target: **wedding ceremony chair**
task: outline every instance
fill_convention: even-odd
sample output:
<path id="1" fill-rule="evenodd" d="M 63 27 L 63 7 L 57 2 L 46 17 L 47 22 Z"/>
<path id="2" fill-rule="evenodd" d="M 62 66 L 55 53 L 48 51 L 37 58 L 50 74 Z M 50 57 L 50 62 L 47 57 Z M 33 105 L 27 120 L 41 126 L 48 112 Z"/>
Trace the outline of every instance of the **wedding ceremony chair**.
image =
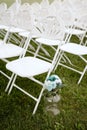
<path id="1" fill-rule="evenodd" d="M 57 56 L 59 48 L 58 45 L 52 60 L 50 61 L 44 60 L 41 58 L 40 58 L 33 56 L 26 56 L 26 55 L 23 57 L 19 59 L 15 60 L 12 61 L 6 64 L 6 68 L 13 73 L 7 85 L 6 90 L 8 90 L 8 94 L 10 94 L 13 88 L 14 87 L 21 91 L 31 98 L 36 101 L 35 108 L 34 106 L 33 114 L 35 114 L 41 99 L 41 98 L 43 94 L 44 89 L 45 91 L 45 84 L 44 84 L 46 79 L 48 78 L 46 77 L 49 77 L 53 70 L 56 64 Z M 37 84 L 41 86 L 41 90 L 38 97 L 37 98 L 31 94 L 29 92 L 25 91 L 25 89 L 20 86 L 19 87 L 16 83 L 16 80 L 18 76 L 22 78 L 20 79 L 27 78 L 31 80 Z M 64 38 L 64 34 L 62 29 L 61 28 L 61 23 L 58 21 L 56 21 L 56 23 L 60 23 L 58 24 L 57 25 L 58 28 L 56 28 L 55 21 L 54 19 L 52 23 L 52 19 L 51 22 L 51 26 L 56 29 L 55 30 L 52 34 L 53 36 L 53 33 L 57 33 L 57 37 L 58 35 L 60 39 L 60 35 L 63 40 Z M 47 73 L 45 77 L 45 80 L 43 82 L 36 78 L 38 75 L 42 74 L 46 73 Z M 50 37 L 49 37 L 50 39 L 52 38 Z M 60 43 L 61 45 L 61 40 Z M 54 44 L 55 46 L 55 41 Z M 9 91 L 8 89 L 9 87 Z"/>
<path id="2" fill-rule="evenodd" d="M 61 45 L 59 49 L 61 53 L 59 53 L 59 57 L 60 57 L 58 60 L 56 67 L 58 67 L 58 65 L 60 65 L 71 70 L 76 72 L 80 74 L 80 77 L 78 81 L 78 85 L 80 83 L 83 77 L 84 76 L 87 69 L 87 61 L 85 56 L 87 55 L 87 45 L 86 47 L 87 43 L 86 45 L 87 41 L 87 37 L 86 36 L 85 43 L 79 44 L 78 43 L 66 42 L 65 44 Z M 78 57 L 81 58 L 77 61 L 80 62 L 78 61 L 83 61 L 83 64 L 86 64 L 83 66 L 84 67 L 80 69 L 79 62 L 77 66 L 76 65 L 70 66 L 68 65 L 70 64 L 66 65 L 68 64 L 63 64 L 61 61 L 61 60 L 63 53 L 67 53 L 76 56 L 74 57 Z M 79 21 L 79 25 L 78 23 L 77 25 L 86 30 L 87 33 L 87 14 L 83 16 L 77 21 Z M 72 62 L 72 57 L 71 60 Z"/>
<path id="3" fill-rule="evenodd" d="M 16 4 L 18 3 L 13 3 L 11 7 L 8 8 L 10 9 L 7 9 L 4 16 L 6 16 L 6 14 L 9 14 L 8 18 L 6 17 L 7 18 L 3 17 L 2 19 L 4 19 L 1 21 L 7 22 L 4 20 L 7 20 L 9 18 L 8 24 L 7 25 L 3 25 L 3 27 L 1 24 L 1 28 L 5 30 L 6 31 L 5 36 L 2 40 L 1 38 L 0 45 L 0 59 L 6 63 L 8 63 L 11 58 L 14 57 L 18 57 L 16 58 L 20 57 L 20 56 L 25 49 L 26 44 L 26 40 L 23 44 L 21 40 L 19 45 L 19 36 L 17 38 L 17 36 L 18 35 L 20 35 L 17 33 L 22 32 L 26 30 L 26 27 L 25 29 L 21 27 L 21 29 L 18 25 L 17 27 L 18 24 L 15 24 L 14 20 L 15 16 L 13 12 L 14 6 L 14 5 L 18 6 Z M 1 70 L 0 69 L 0 73 L 1 73 L 9 79 L 9 76 L 6 74 Z M 30 23 L 29 22 L 31 28 L 32 26 L 31 17 L 29 17 Z M 14 35 L 11 34 L 13 34 L 17 34 L 17 35 L 16 35 L 16 39 L 14 39 Z M 14 42 L 12 40 L 13 38 Z M 28 28 L 29 30 L 29 25 Z M 10 39 L 9 37 L 10 35 Z M 16 20 L 17 22 L 17 19 Z"/>

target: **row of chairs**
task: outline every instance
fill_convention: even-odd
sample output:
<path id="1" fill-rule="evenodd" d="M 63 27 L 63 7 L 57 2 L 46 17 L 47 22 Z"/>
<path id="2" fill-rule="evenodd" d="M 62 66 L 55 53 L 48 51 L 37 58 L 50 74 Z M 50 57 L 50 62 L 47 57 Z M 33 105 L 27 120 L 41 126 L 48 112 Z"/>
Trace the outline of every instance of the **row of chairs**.
<path id="1" fill-rule="evenodd" d="M 45 89 L 45 82 L 47 79 L 58 67 L 60 65 L 67 68 L 72 70 L 80 74 L 81 76 L 78 82 L 79 83 L 80 83 L 87 69 L 87 64 L 85 67 L 82 72 L 76 69 L 78 68 L 75 69 L 69 66 L 65 65 L 66 61 L 72 65 L 72 59 L 70 60 L 68 56 L 67 57 L 66 52 L 80 57 L 85 63 L 85 65 L 87 61 L 84 57 L 87 53 L 87 48 L 85 42 L 83 45 L 83 40 L 86 35 L 87 23 L 86 24 L 87 13 L 82 13 L 85 14 L 80 16 L 82 17 L 75 18 L 73 19 L 74 23 L 70 22 L 69 24 L 64 24 L 63 17 L 59 16 L 59 12 L 62 12 L 63 8 L 62 7 L 64 3 L 62 3 L 62 1 L 55 0 L 54 2 L 50 4 L 47 0 L 43 0 L 41 3 L 40 9 L 39 11 L 45 7 L 47 8 L 45 9 L 54 13 L 47 15 L 49 14 L 43 15 L 39 14 L 42 12 L 38 12 L 39 15 L 37 16 L 36 10 L 35 11 L 29 10 L 31 6 L 35 9 L 36 9 L 36 5 L 39 5 L 39 3 L 34 3 L 31 5 L 28 3 L 24 3 L 22 6 L 20 1 L 16 0 L 16 3 L 15 3 L 10 7 L 6 10 L 2 18 L 1 22 L 4 21 L 3 23 L 4 25 L 1 24 L 1 35 L 5 35 L 4 40 L 1 40 L 0 47 L 0 57 L 3 61 L 7 62 L 6 67 L 8 70 L 12 72 L 12 75 L 10 76 L 1 71 L 0 72 L 6 76 L 9 80 L 9 81 L 5 90 L 7 93 L 7 90 L 9 95 L 14 87 L 18 89 L 36 101 L 35 108 L 34 106 L 33 114 L 35 114 L 42 96 L 43 92 Z M 27 78 L 42 86 L 41 89 L 40 93 L 38 98 L 35 97 L 27 92 L 16 84 L 16 81 L 18 75 L 22 78 Z M 37 46 L 37 48 L 35 51 L 34 56 L 26 56 L 26 54 L 30 46 L 30 41 L 33 40 Z M 8 38 L 12 33 L 16 34 L 16 41 L 15 41 L 14 36 L 13 34 L 12 37 L 15 42 L 17 42 L 17 39 L 21 38 L 21 43 L 19 46 L 8 41 Z M 48 53 L 48 49 L 45 50 L 42 45 L 50 46 L 53 50 L 54 51 L 54 55 L 51 59 L 47 58 Z M 71 39 L 72 35 L 80 36 L 80 44 L 76 43 L 71 43 L 70 41 L 70 37 Z M 47 73 L 44 82 L 37 80 L 36 76 L 44 73 Z M 52 12 L 49 8 L 54 9 L 57 11 L 56 9 L 56 5 L 55 3 L 60 6 L 61 10 L 55 14 L 53 9 Z M 7 25 L 4 23 L 6 19 L 4 16 L 6 16 L 8 12 L 9 15 L 9 10 L 11 10 L 9 17 L 8 16 L 9 20 Z M 40 47 L 45 53 L 45 59 L 43 56 L 39 55 L 38 54 L 40 50 Z M 7 58 L 10 58 L 18 56 L 16 60 L 8 61 Z M 13 6 L 14 4 L 17 9 L 14 15 L 13 14 Z M 7 40 L 9 43 L 7 45 Z M 23 18 L 23 21 L 19 21 L 22 20 Z M 67 11 L 69 11 L 68 8 Z M 37 10 L 39 9 L 38 7 Z"/>

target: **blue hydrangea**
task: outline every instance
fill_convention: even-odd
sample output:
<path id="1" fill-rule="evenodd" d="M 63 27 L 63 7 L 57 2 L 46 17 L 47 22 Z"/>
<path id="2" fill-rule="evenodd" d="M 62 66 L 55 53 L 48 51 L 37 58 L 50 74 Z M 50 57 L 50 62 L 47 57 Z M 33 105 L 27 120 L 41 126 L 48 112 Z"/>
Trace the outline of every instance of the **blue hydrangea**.
<path id="1" fill-rule="evenodd" d="M 49 91 L 50 91 L 58 87 L 61 87 L 62 83 L 61 79 L 56 75 L 52 75 L 50 76 L 49 76 L 45 82 L 45 88 Z"/>

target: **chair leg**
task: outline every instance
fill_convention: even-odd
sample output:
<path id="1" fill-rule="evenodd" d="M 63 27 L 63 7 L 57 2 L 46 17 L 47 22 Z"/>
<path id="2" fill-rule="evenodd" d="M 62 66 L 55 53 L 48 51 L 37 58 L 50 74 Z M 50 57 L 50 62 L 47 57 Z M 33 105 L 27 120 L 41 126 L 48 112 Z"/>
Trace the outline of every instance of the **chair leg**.
<path id="1" fill-rule="evenodd" d="M 36 57 L 41 47 L 41 44 L 39 44 L 36 51 L 34 55 L 34 57 Z"/>
<path id="2" fill-rule="evenodd" d="M 35 106 L 33 111 L 33 115 L 34 115 L 40 102 L 43 92 L 45 89 L 44 87 L 43 87 L 37 100 L 37 102 Z"/>
<path id="3" fill-rule="evenodd" d="M 53 72 L 55 72 L 59 64 L 64 53 L 61 51 L 60 50 L 57 58 L 57 59 L 55 63 L 56 63 L 54 68 Z"/>
<path id="4" fill-rule="evenodd" d="M 5 90 L 5 92 L 7 92 L 9 88 L 11 83 L 14 76 L 14 73 L 12 73 L 12 75 L 9 81 Z"/>
<path id="5" fill-rule="evenodd" d="M 79 85 L 87 69 L 87 65 L 86 65 L 79 79 L 78 83 Z"/>
<path id="6" fill-rule="evenodd" d="M 17 74 L 15 74 L 12 81 L 10 85 L 11 85 L 9 91 L 8 92 L 8 96 L 11 92 L 13 87 L 17 77 Z"/>

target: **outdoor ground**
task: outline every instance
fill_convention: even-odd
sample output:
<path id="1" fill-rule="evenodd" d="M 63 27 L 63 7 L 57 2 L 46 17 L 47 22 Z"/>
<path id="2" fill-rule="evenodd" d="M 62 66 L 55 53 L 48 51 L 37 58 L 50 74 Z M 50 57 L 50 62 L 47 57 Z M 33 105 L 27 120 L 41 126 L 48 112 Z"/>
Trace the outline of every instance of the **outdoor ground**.
<path id="1" fill-rule="evenodd" d="M 56 70 L 57 73 L 61 78 L 63 82 L 64 86 L 59 93 L 61 97 L 61 99 L 57 104 L 61 114 L 55 115 L 51 112 L 46 112 L 46 105 L 48 105 L 47 102 L 43 96 L 36 113 L 33 117 L 32 114 L 32 113 L 35 102 L 25 95 L 14 88 L 12 92 L 9 96 L 4 91 L 8 80 L 0 74 L 0 129 L 3 130 L 87 130 L 87 85 L 86 78 L 87 80 L 87 75 L 84 77 L 80 85 L 77 85 L 77 81 L 79 77 L 79 74 L 77 74 L 69 70 L 59 67 L 57 71 Z M 28 81 L 27 83 L 27 79 L 23 79 L 23 80 L 19 78 L 18 80 L 19 84 L 26 87 L 26 90 L 29 90 L 28 89 L 37 95 L 36 91 L 38 91 L 38 86 L 31 82 L 33 81 Z M 37 88 L 34 89 L 32 88 L 36 86 Z M 1 65 L 4 65 L 1 63 L 0 61 Z"/>

